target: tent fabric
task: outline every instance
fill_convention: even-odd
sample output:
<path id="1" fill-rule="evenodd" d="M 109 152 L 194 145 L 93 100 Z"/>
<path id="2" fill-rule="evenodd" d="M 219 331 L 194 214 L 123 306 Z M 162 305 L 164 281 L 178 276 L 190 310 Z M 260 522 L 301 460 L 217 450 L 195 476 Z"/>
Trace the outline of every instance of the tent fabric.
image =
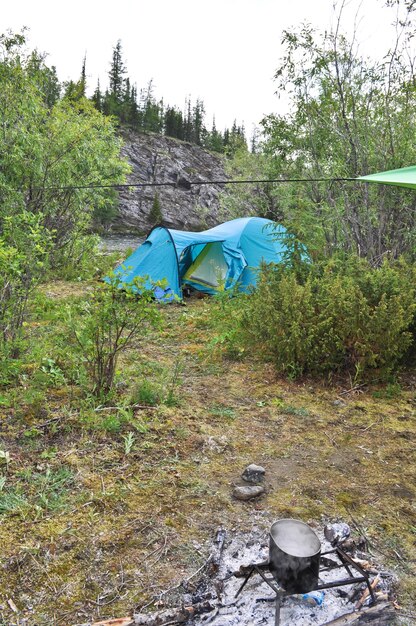
<path id="1" fill-rule="evenodd" d="M 216 293 L 221 289 L 229 289 L 238 284 L 239 290 L 246 290 L 251 286 L 256 284 L 258 270 L 262 262 L 267 263 L 279 263 L 286 251 L 284 240 L 286 233 L 284 227 L 264 218 L 250 217 L 234 219 L 202 232 L 181 231 L 160 226 L 154 228 L 143 243 L 115 271 L 120 280 L 120 286 L 131 282 L 136 276 L 145 279 L 145 285 L 148 289 L 156 282 L 163 281 L 163 292 L 182 298 L 182 285 L 187 284 L 206 293 Z"/>
<path id="2" fill-rule="evenodd" d="M 203 249 L 198 255 L 182 277 L 182 282 L 192 286 L 197 285 L 204 287 L 209 287 L 215 289 L 221 288 L 224 283 L 227 274 L 228 268 L 222 249 L 222 242 L 214 242 L 205 245 Z"/>
<path id="3" fill-rule="evenodd" d="M 365 182 L 373 182 L 381 184 L 393 185 L 398 186 L 415 189 L 416 187 L 416 166 L 410 166 L 404 168 L 381 172 L 365 176 L 358 177 L 357 180 Z"/>

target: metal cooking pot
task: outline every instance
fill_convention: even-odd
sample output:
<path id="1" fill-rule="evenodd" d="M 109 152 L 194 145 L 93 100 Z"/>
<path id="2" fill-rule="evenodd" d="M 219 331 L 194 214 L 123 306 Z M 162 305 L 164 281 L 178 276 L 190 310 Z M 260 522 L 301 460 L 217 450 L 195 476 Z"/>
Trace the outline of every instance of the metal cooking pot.
<path id="1" fill-rule="evenodd" d="M 270 531 L 269 552 L 269 567 L 272 574 L 281 587 L 288 593 L 305 593 L 314 589 L 318 586 L 321 545 L 320 540 L 312 529 L 303 522 L 292 519 L 281 519 L 272 524 Z"/>

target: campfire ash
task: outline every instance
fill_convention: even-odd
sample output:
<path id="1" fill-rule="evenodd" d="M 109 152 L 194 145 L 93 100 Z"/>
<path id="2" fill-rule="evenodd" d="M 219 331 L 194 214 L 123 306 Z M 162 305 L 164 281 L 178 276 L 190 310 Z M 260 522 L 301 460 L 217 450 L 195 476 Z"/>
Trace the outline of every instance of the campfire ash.
<path id="1" fill-rule="evenodd" d="M 175 588 L 175 600 L 164 593 L 163 602 L 165 607 L 174 602 L 176 608 L 167 608 L 151 613 L 140 613 L 125 621 L 104 621 L 95 624 L 126 626 L 159 626 L 167 624 L 186 624 L 190 626 L 250 626 L 279 624 L 283 626 L 331 626 L 371 624 L 382 626 L 391 624 L 394 611 L 389 600 L 395 577 L 369 561 L 367 554 L 357 549 L 356 542 L 348 538 L 347 525 L 336 524 L 316 531 L 317 541 L 320 548 L 319 578 L 308 593 L 286 593 L 276 580 L 276 571 L 271 577 L 272 567 L 264 574 L 271 559 L 270 540 L 271 534 L 255 526 L 249 533 L 218 531 L 210 555 L 202 569 Z M 348 549 L 347 566 L 340 564 L 336 545 L 343 546 L 341 557 Z M 359 582 L 345 585 L 347 571 L 353 579 L 358 572 Z M 357 570 L 353 572 L 352 559 L 358 561 Z M 258 568 L 253 569 L 253 564 L 261 564 Z M 363 583 L 363 569 L 367 572 Z M 159 605 L 162 598 L 155 598 Z M 265 582 L 265 577 L 274 582 Z"/>
<path id="2" fill-rule="evenodd" d="M 236 597 L 241 585 L 241 578 L 234 576 L 235 572 L 241 571 L 241 566 L 269 561 L 269 542 L 265 533 L 256 528 L 249 534 L 237 533 L 230 537 L 224 547 L 220 567 L 216 579 L 222 581 L 220 594 L 216 588 L 217 605 L 212 612 L 196 617 L 191 623 L 195 626 L 210 624 L 214 626 L 255 626 L 275 623 L 275 594 L 271 587 L 259 576 L 251 576 L 242 592 Z M 354 611 L 357 600 L 365 593 L 366 584 L 360 583 L 355 585 L 325 589 L 321 606 L 317 606 L 313 593 L 288 595 L 283 600 L 280 610 L 280 625 L 316 626 L 330 623 L 337 618 Z M 378 595 L 379 601 L 386 601 L 393 582 L 393 576 L 386 572 L 379 572 Z M 322 569 L 319 574 L 320 583 L 332 583 L 345 579 L 345 569 Z M 331 550 L 332 546 L 322 532 L 317 532 L 324 552 Z M 369 593 L 368 598 L 361 603 L 367 606 L 371 598 Z M 369 565 L 368 560 L 362 558 L 361 562 Z M 325 559 L 328 564 L 336 559 Z M 361 552 L 360 557 L 367 557 Z M 384 623 L 381 619 L 378 624 Z"/>

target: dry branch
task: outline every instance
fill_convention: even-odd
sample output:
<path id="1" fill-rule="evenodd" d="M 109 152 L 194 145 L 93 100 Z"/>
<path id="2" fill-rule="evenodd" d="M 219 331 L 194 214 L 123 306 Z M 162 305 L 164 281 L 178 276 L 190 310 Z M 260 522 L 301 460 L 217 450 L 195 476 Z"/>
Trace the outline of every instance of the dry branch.
<path id="1" fill-rule="evenodd" d="M 369 588 L 367 587 L 360 598 L 355 605 L 355 610 L 359 610 L 367 598 L 370 592 Z M 370 586 L 373 591 L 379 583 L 380 581 L 380 575 L 378 574 L 375 578 L 370 585 Z"/>
<path id="2" fill-rule="evenodd" d="M 217 532 L 215 537 L 213 550 L 208 560 L 208 569 L 207 573 L 209 577 L 214 576 L 218 571 L 220 563 L 225 541 L 226 535 L 226 530 L 221 528 Z"/>
<path id="3" fill-rule="evenodd" d="M 135 626 L 165 626 L 171 623 L 179 623 L 179 624 L 187 622 L 190 618 L 213 610 L 214 606 L 210 602 L 206 601 L 194 605 L 180 608 L 167 609 L 149 614 L 136 614 L 133 621 L 131 623 Z"/>
<path id="4" fill-rule="evenodd" d="M 390 626 L 395 612 L 391 602 L 384 602 L 362 611 L 349 613 L 324 624 L 323 626 L 364 626 L 368 624 L 373 624 L 373 626 Z"/>

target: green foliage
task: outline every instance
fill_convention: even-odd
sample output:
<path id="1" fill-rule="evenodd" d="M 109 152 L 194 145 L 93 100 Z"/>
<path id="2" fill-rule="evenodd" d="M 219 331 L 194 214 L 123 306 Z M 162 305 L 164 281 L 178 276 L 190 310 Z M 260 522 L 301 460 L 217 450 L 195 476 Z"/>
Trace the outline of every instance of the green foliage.
<path id="1" fill-rule="evenodd" d="M 130 284 L 125 284 L 123 292 L 118 288 L 119 278 L 115 275 L 111 275 L 108 284 L 99 284 L 88 298 L 74 307 L 68 307 L 68 323 L 76 342 L 75 346 L 86 366 L 91 384 L 91 390 L 98 397 L 105 397 L 112 390 L 119 355 L 131 344 L 143 338 L 151 328 L 160 327 L 161 317 L 153 298 L 153 292 L 145 287 L 145 280 L 137 278 Z"/>
<path id="2" fill-rule="evenodd" d="M 213 338 L 208 345 L 209 352 L 213 354 L 218 353 L 225 354 L 231 358 L 236 359 L 242 358 L 245 354 L 245 345 L 242 333 L 241 318 L 245 309 L 246 294 L 237 292 L 237 288 L 217 293 L 212 299 L 208 313 L 208 324 L 217 331 Z"/>
<path id="3" fill-rule="evenodd" d="M 262 183 L 248 184 L 229 185 L 220 197 L 221 206 L 224 216 L 243 217 L 254 215 L 278 221 L 282 218 L 279 196 L 275 193 L 272 184 Z M 226 174 L 232 180 L 264 180 L 270 177 L 269 172 L 271 167 L 270 158 L 265 154 L 255 154 L 248 152 L 247 147 L 239 148 L 224 163 Z"/>
<path id="4" fill-rule="evenodd" d="M 126 456 L 130 454 L 134 445 L 136 438 L 135 440 L 134 433 L 131 431 L 126 434 L 128 435 L 123 436 L 124 446 L 124 453 Z"/>
<path id="5" fill-rule="evenodd" d="M 139 379 L 133 388 L 130 397 L 130 404 L 142 406 L 156 406 L 162 404 L 169 406 L 179 406 L 179 400 L 178 389 L 181 382 L 182 363 L 178 358 L 174 363 L 172 368 L 166 368 L 157 363 L 151 362 L 142 364 L 137 370 L 137 374 Z"/>
<path id="6" fill-rule="evenodd" d="M 65 258 L 71 258 L 75 241 L 80 244 L 90 225 L 93 216 L 104 214 L 115 202 L 114 191 L 94 185 L 123 182 L 129 169 L 126 161 L 120 158 L 121 140 L 117 138 L 111 120 L 101 115 L 85 97 L 74 101 L 68 98 L 60 100 L 45 95 L 45 66 L 32 57 L 26 58 L 22 47 L 23 43 L 19 40 L 16 45 L 8 44 L 0 64 L 0 108 L 4 122 L 0 140 L 0 152 L 2 156 L 2 166 L 0 174 L 0 219 L 20 215 L 23 211 L 40 217 L 40 224 L 53 239 L 53 258 L 55 266 Z M 0 41 L 5 47 L 5 38 L 1 37 Z"/>
<path id="7" fill-rule="evenodd" d="M 27 316 L 29 299 L 37 283 L 45 278 L 49 266 L 53 267 L 54 275 L 58 274 L 59 268 L 76 266 L 78 276 L 84 271 L 87 258 L 90 266 L 96 241 L 87 234 L 93 218 L 99 219 L 106 214 L 115 201 L 114 192 L 94 185 L 100 183 L 122 182 L 129 166 L 120 157 L 120 144 L 110 120 L 105 118 L 84 97 L 59 99 L 59 89 L 54 68 L 48 69 L 44 63 L 44 58 L 35 52 L 28 57 L 24 50 L 24 35 L 9 37 L 2 35 L 0 41 L 2 55 L 0 59 L 0 109 L 2 113 L 2 132 L 0 136 L 0 151 L 2 158 L 0 173 L 0 343 L 1 379 L 6 382 L 14 375 L 8 359 L 17 357 L 22 347 L 22 329 Z"/>
<path id="8" fill-rule="evenodd" d="M 62 370 L 53 358 L 44 358 L 42 360 L 41 368 L 40 368 L 43 373 L 47 375 L 48 381 L 52 386 L 57 386 L 61 385 L 65 383 L 65 377 Z"/>
<path id="9" fill-rule="evenodd" d="M 79 237 L 71 243 L 67 250 L 67 253 L 58 267 L 51 268 L 49 275 L 51 279 L 76 280 L 77 281 L 100 277 L 108 274 L 114 267 L 119 256 L 117 252 L 110 254 L 103 254 L 99 247 L 100 237 L 97 235 L 87 234 Z"/>
<path id="10" fill-rule="evenodd" d="M 74 484 L 74 477 L 72 471 L 63 465 L 56 470 L 48 467 L 45 472 L 33 472 L 29 469 L 20 473 L 20 480 L 13 485 L 3 487 L 0 493 L 0 515 L 16 514 L 26 519 L 30 514 L 37 518 L 42 516 L 47 512 L 60 510 L 65 508 L 70 489 Z"/>
<path id="11" fill-rule="evenodd" d="M 289 114 L 269 115 L 263 121 L 265 140 L 262 146 L 269 159 L 265 177 L 311 179 L 310 183 L 275 185 L 271 193 L 280 209 L 281 218 L 288 227 L 306 242 L 310 251 L 319 250 L 331 254 L 334 249 L 343 249 L 378 262 L 385 253 L 397 257 L 404 252 L 413 258 L 416 244 L 414 222 L 416 199 L 414 192 L 393 187 L 346 182 L 318 182 L 312 179 L 353 178 L 367 173 L 397 168 L 416 161 L 415 143 L 409 139 L 414 136 L 416 101 L 411 53 L 406 47 L 414 36 L 411 4 L 401 16 L 402 6 L 398 5 L 397 40 L 381 61 L 372 61 L 359 55 L 356 46 L 342 35 L 338 18 L 336 30 L 321 34 L 308 25 L 283 34 L 284 55 L 276 72 L 277 90 L 288 94 L 292 105 Z"/>
<path id="12" fill-rule="evenodd" d="M 0 353 L 5 357 L 9 356 L 16 357 L 19 351 L 19 343 L 23 324 L 25 320 L 28 308 L 28 300 L 35 286 L 43 277 L 46 270 L 51 243 L 51 234 L 42 225 L 43 215 L 34 215 L 24 210 L 18 214 L 4 216 L 0 241 Z"/>
<path id="13" fill-rule="evenodd" d="M 386 399 L 392 399 L 400 397 L 402 390 L 400 384 L 396 383 L 388 383 L 385 388 L 379 390 L 373 391 L 373 397 L 377 398 Z"/>
<path id="14" fill-rule="evenodd" d="M 240 301 L 238 306 L 242 311 L 235 330 L 243 346 L 273 361 L 277 369 L 290 377 L 296 377 L 305 373 L 331 375 L 336 372 L 349 372 L 356 381 L 375 369 L 378 376 L 385 376 L 397 369 L 413 339 L 409 329 L 416 312 L 414 280 L 416 270 L 404 262 L 385 262 L 378 268 L 373 268 L 366 262 L 355 257 L 340 259 L 336 258 L 310 267 L 306 277 L 290 267 L 269 265 L 263 268 L 257 288 L 250 297 Z"/>
<path id="15" fill-rule="evenodd" d="M 226 421 L 232 421 L 236 418 L 236 414 L 234 409 L 220 404 L 215 404 L 209 408 L 209 413 L 214 416 L 222 418 Z"/>
<path id="16" fill-rule="evenodd" d="M 152 225 L 156 225 L 161 223 L 163 218 L 163 217 L 161 209 L 160 201 L 158 193 L 156 192 L 154 196 L 154 197 L 151 209 L 149 215 L 149 219 Z"/>
<path id="17" fill-rule="evenodd" d="M 177 394 L 177 390 L 180 384 L 181 380 L 182 365 L 181 361 L 177 359 L 174 364 L 170 379 L 167 384 L 166 391 L 164 399 L 164 404 L 171 407 L 180 405 L 179 398 Z"/>
<path id="18" fill-rule="evenodd" d="M 139 382 L 135 387 L 132 392 L 131 399 L 132 404 L 142 405 L 147 406 L 155 406 L 161 403 L 161 392 L 160 388 L 149 380 L 145 379 Z"/>

